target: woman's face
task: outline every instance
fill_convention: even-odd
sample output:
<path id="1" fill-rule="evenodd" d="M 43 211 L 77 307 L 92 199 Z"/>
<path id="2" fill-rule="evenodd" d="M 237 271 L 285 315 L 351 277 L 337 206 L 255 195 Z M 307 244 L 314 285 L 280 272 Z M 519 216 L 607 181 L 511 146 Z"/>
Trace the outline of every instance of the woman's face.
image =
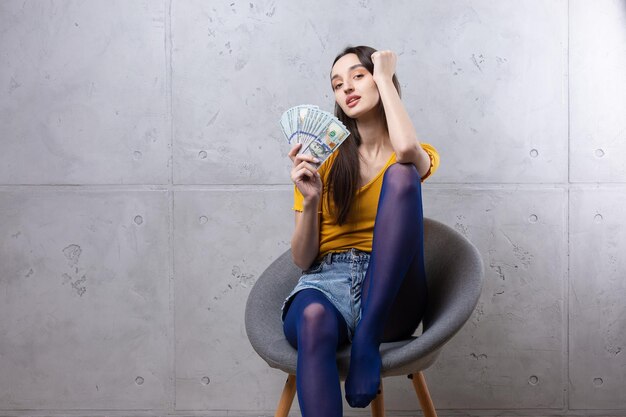
<path id="1" fill-rule="evenodd" d="M 343 56 L 335 63 L 331 71 L 331 83 L 335 96 L 336 101 L 344 112 L 350 117 L 356 119 L 373 110 L 376 111 L 380 97 L 377 86 L 372 75 L 360 62 L 356 54 L 351 53 Z"/>

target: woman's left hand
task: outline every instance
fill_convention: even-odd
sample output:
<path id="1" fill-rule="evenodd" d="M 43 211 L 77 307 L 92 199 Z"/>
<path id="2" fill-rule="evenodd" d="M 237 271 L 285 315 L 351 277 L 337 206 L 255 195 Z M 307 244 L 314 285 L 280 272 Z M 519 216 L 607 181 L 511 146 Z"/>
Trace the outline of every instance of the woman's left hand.
<path id="1" fill-rule="evenodd" d="M 396 54 L 392 51 L 388 50 L 374 52 L 371 56 L 372 61 L 374 65 L 374 72 L 373 77 L 375 82 L 379 82 L 377 80 L 392 79 L 395 72 L 397 58 Z"/>

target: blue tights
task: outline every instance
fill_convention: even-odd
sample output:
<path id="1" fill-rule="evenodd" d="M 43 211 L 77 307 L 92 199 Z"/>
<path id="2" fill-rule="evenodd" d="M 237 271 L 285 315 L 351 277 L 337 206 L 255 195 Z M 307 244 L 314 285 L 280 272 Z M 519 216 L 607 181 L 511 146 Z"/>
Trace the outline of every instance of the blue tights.
<path id="1" fill-rule="evenodd" d="M 374 230 L 372 251 L 362 290 L 362 312 L 352 340 L 350 368 L 345 383 L 346 400 L 353 407 L 366 407 L 377 394 L 380 383 L 381 360 L 379 350 L 380 343 L 408 338 L 417 327 L 424 313 L 427 297 L 424 263 L 423 236 L 423 219 L 420 178 L 414 165 L 395 163 L 386 170 L 379 200 Z M 290 305 L 285 317 L 284 331 L 288 341 L 298 352 L 296 383 L 299 403 L 303 417 L 342 415 L 341 391 L 335 356 L 337 348 L 348 341 L 346 322 L 338 311 L 322 293 L 314 289 L 306 289 L 297 293 Z"/>

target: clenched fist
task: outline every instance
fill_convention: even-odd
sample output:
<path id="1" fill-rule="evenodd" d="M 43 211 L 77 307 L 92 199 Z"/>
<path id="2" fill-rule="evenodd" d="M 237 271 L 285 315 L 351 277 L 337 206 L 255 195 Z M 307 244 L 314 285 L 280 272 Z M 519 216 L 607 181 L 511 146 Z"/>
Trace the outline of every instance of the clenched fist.
<path id="1" fill-rule="evenodd" d="M 383 80 L 387 78 L 391 79 L 395 73 L 397 58 L 396 54 L 392 51 L 388 50 L 374 52 L 371 56 L 374 66 L 374 72 L 373 76 L 375 83 L 379 80 Z"/>

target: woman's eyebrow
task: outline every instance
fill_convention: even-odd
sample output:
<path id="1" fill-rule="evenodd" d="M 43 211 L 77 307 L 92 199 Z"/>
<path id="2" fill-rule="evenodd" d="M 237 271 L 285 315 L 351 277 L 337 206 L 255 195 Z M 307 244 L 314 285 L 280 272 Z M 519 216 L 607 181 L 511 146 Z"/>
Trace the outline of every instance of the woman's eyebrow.
<path id="1" fill-rule="evenodd" d="M 356 64 L 348 68 L 348 72 L 349 72 L 357 68 L 361 67 L 365 68 L 366 67 L 362 64 Z M 336 74 L 331 77 L 331 81 L 335 79 L 336 78 L 340 77 L 339 74 Z"/>

